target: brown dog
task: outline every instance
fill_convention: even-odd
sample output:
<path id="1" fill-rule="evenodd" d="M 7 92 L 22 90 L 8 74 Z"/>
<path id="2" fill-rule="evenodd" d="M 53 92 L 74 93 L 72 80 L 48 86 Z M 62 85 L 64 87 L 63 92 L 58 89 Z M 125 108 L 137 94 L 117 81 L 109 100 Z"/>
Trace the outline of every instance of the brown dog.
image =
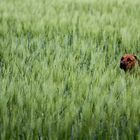
<path id="1" fill-rule="evenodd" d="M 132 70 L 132 69 L 138 65 L 140 65 L 140 60 L 138 60 L 138 59 L 135 55 L 131 54 L 126 54 L 123 56 L 122 57 L 120 61 L 120 68 L 124 70 L 125 72 L 128 71 Z"/>

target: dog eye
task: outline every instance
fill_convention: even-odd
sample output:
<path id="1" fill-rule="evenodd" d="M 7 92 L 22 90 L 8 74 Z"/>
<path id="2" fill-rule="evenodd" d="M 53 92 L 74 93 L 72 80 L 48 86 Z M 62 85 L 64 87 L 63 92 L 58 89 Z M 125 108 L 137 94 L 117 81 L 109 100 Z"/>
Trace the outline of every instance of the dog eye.
<path id="1" fill-rule="evenodd" d="M 123 56 L 121 59 L 121 62 L 124 58 Z"/>
<path id="2" fill-rule="evenodd" d="M 127 58 L 127 61 L 130 61 L 128 62 L 133 61 L 129 58 Z"/>

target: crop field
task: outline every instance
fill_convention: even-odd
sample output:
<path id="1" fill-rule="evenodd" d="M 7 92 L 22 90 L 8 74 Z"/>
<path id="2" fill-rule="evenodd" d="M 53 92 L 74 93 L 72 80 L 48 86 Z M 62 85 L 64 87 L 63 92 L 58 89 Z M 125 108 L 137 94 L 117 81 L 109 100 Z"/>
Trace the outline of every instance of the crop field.
<path id="1" fill-rule="evenodd" d="M 98 140 L 133 140 L 140 139 L 140 68 L 133 73 L 126 73 L 119 68 L 119 64 L 121 56 L 126 53 L 131 53 L 136 55 L 140 58 L 140 0 L 46 0 L 0 0 L 0 140 L 14 140 L 18 139 L 25 140 Z"/>

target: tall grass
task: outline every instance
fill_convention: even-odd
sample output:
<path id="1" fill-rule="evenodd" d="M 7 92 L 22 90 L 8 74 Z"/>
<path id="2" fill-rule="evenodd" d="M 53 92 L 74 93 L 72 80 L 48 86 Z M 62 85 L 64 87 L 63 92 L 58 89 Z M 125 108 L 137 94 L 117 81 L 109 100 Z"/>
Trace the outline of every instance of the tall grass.
<path id="1" fill-rule="evenodd" d="M 119 68 L 119 60 L 121 55 L 125 53 L 134 53 L 139 57 L 140 39 L 140 0 L 133 1 L 129 0 L 93 0 L 57 0 L 59 1 L 51 0 L 26 0 L 22 1 L 14 0 L 0 0 L 0 139 L 61 139 L 96 139 L 140 139 L 140 76 L 133 74 L 125 74 Z"/>

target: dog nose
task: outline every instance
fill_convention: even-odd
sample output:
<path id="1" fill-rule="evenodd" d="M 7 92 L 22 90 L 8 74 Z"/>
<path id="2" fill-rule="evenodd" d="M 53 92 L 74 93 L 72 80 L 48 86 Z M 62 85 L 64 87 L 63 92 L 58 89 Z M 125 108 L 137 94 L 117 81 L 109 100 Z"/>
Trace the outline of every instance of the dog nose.
<path id="1" fill-rule="evenodd" d="M 120 67 L 122 70 L 125 66 L 126 65 L 122 62 L 120 62 Z"/>

